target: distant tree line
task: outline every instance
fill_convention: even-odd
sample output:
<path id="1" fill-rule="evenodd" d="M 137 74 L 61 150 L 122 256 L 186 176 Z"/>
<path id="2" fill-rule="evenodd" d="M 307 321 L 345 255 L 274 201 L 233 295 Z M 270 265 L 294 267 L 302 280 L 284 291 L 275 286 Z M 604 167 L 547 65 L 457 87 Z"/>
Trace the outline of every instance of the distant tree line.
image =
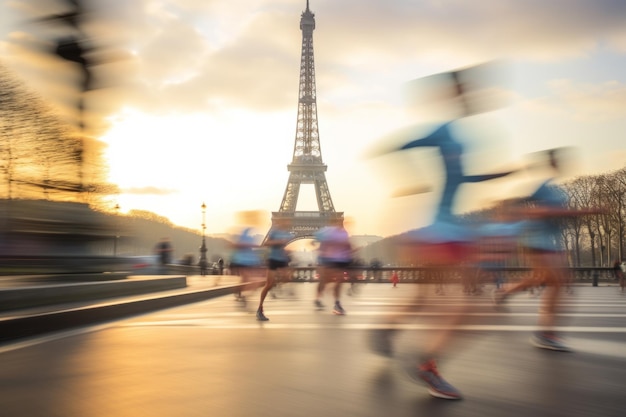
<path id="1" fill-rule="evenodd" d="M 579 177 L 562 185 L 568 196 L 568 206 L 572 209 L 590 207 L 603 207 L 605 212 L 601 214 L 570 218 L 566 220 L 562 238 L 570 257 L 570 263 L 574 266 L 610 266 L 613 260 L 617 259 L 624 260 L 625 239 L 626 231 L 625 223 L 626 213 L 626 166 L 616 171 L 604 174 Z"/>
<path id="2" fill-rule="evenodd" d="M 171 241 L 174 250 L 173 259 L 178 262 L 183 259 L 190 259 L 193 265 L 197 265 L 200 253 L 201 239 L 201 233 L 197 230 L 176 226 L 167 218 L 145 210 L 132 210 L 126 215 L 119 215 L 112 217 L 118 225 L 119 239 L 118 253 L 123 256 L 149 255 L 154 254 L 155 246 L 160 239 L 166 237 Z M 227 260 L 232 250 L 232 244 L 224 238 L 206 236 L 205 240 L 209 261 L 213 262 L 220 258 Z M 101 246 L 101 254 L 111 254 L 112 244 Z"/>

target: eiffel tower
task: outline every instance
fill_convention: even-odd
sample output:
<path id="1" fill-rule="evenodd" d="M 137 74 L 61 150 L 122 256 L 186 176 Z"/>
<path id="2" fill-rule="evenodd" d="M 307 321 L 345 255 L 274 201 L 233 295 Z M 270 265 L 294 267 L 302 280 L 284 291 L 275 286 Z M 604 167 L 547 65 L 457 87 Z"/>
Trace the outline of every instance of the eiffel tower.
<path id="1" fill-rule="evenodd" d="M 292 162 L 288 165 L 289 177 L 283 198 L 278 212 L 272 212 L 272 224 L 268 235 L 279 219 L 290 219 L 290 230 L 295 240 L 313 237 L 316 231 L 328 225 L 343 225 L 343 212 L 336 212 L 331 197 L 325 175 L 327 168 L 322 159 L 318 128 L 316 96 L 313 42 L 313 32 L 315 28 L 315 15 L 309 10 L 309 0 L 306 1 L 306 10 L 301 14 L 300 27 L 302 34 L 302 44 L 297 123 L 296 135 Z M 315 189 L 318 211 L 296 211 L 301 184 L 313 184 Z"/>

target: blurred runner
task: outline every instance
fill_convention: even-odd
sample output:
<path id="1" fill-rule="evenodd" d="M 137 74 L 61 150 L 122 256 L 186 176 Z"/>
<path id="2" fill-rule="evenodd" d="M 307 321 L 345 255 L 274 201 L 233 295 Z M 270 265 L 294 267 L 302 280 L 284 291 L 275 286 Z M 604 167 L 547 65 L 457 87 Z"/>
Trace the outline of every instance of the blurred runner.
<path id="1" fill-rule="evenodd" d="M 545 151 L 545 155 L 550 177 L 541 184 L 521 208 L 521 216 L 527 220 L 521 242 L 525 249 L 532 272 L 516 284 L 505 289 L 499 289 L 493 292 L 494 303 L 499 307 L 512 295 L 523 290 L 543 287 L 539 321 L 540 329 L 532 336 L 531 341 L 536 347 L 559 351 L 569 351 L 570 349 L 555 332 L 558 307 L 562 291 L 571 281 L 562 236 L 563 220 L 567 217 L 601 213 L 596 209 L 571 209 L 567 207 L 567 195 L 553 182 L 563 169 L 563 148 Z"/>
<path id="2" fill-rule="evenodd" d="M 238 219 L 241 229 L 236 240 L 232 246 L 233 250 L 230 265 L 231 274 L 241 276 L 241 283 L 246 284 L 251 282 L 251 278 L 254 273 L 258 273 L 262 265 L 262 261 L 260 255 L 255 230 L 260 221 L 260 211 L 245 211 L 238 213 Z M 242 286 L 235 293 L 235 298 L 245 306 L 246 298 L 243 294 Z M 249 286 L 244 286 L 243 289 L 249 289 Z"/>
<path id="3" fill-rule="evenodd" d="M 444 186 L 437 208 L 434 222 L 430 226 L 407 233 L 399 249 L 405 252 L 413 259 L 427 260 L 429 267 L 427 271 L 432 274 L 438 271 L 444 276 L 449 276 L 467 264 L 473 262 L 472 256 L 474 249 L 474 234 L 452 211 L 461 185 L 468 183 L 476 183 L 504 177 L 514 172 L 509 170 L 492 174 L 467 175 L 463 163 L 464 143 L 457 139 L 454 129 L 456 120 L 476 113 L 481 110 L 474 106 L 477 102 L 468 100 L 466 93 L 477 85 L 475 75 L 478 67 L 478 75 L 482 72 L 478 66 L 430 77 L 427 81 L 444 79 L 445 90 L 449 92 L 455 106 L 460 106 L 460 116 L 440 125 L 424 137 L 407 142 L 391 151 L 402 151 L 418 148 L 433 148 L 437 150 L 442 160 L 444 169 Z M 466 313 L 468 306 L 463 304 L 456 307 L 437 332 L 428 339 L 416 364 L 413 360 L 406 368 L 409 376 L 426 384 L 431 395 L 446 399 L 461 399 L 463 394 L 442 377 L 438 370 L 437 362 L 439 358 L 450 345 L 455 333 L 454 328 L 469 317 Z M 390 328 L 376 330 L 371 333 L 369 339 L 370 347 L 377 353 L 387 356 L 393 355 L 392 338 L 396 331 L 394 326 L 400 323 L 405 315 L 401 314 L 387 318 Z M 413 309 L 420 303 L 419 285 L 418 290 Z M 406 136 L 406 129 L 402 135 Z"/>
<path id="4" fill-rule="evenodd" d="M 290 218 L 282 218 L 275 219 L 264 245 L 269 247 L 269 253 L 267 257 L 267 265 L 266 282 L 261 292 L 259 304 L 256 314 L 257 321 L 266 321 L 270 320 L 264 314 L 263 304 L 269 290 L 275 285 L 278 274 L 283 274 L 289 270 L 290 255 L 284 247 L 293 239 L 293 235 L 289 232 Z"/>
<path id="5" fill-rule="evenodd" d="M 315 307 L 319 310 L 324 308 L 322 300 L 326 286 L 331 282 L 335 283 L 333 293 L 335 302 L 332 312 L 337 315 L 345 315 L 346 313 L 341 303 L 341 285 L 345 281 L 344 276 L 348 273 L 353 260 L 353 250 L 350 242 L 348 233 L 343 225 L 326 226 L 319 230 L 315 235 L 315 240 L 319 243 L 318 252 L 318 263 L 319 283 L 317 289 L 315 303 Z"/>

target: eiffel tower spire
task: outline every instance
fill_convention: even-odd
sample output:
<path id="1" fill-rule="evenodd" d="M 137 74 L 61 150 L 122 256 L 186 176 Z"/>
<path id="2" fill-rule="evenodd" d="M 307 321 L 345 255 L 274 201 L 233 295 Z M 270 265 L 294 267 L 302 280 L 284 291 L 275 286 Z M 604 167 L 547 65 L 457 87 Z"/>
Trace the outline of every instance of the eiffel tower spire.
<path id="1" fill-rule="evenodd" d="M 313 40 L 313 32 L 315 28 L 315 15 L 309 10 L 309 0 L 306 1 L 306 10 L 301 14 L 300 27 L 302 34 L 302 44 L 299 87 L 298 109 L 296 133 L 292 162 L 288 165 L 289 177 L 279 211 L 272 213 L 272 228 L 276 220 L 287 218 L 291 220 L 291 231 L 294 236 L 294 240 L 313 237 L 314 233 L 321 228 L 332 224 L 343 225 L 343 213 L 335 210 L 325 176 L 327 166 L 323 163 L 318 128 Z M 314 184 L 318 211 L 296 211 L 301 184 Z"/>

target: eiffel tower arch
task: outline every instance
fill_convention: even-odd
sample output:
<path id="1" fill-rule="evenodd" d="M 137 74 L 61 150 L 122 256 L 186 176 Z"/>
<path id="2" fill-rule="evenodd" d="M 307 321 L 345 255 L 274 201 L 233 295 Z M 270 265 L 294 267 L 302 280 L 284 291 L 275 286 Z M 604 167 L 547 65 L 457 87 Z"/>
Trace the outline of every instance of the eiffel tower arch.
<path id="1" fill-rule="evenodd" d="M 301 14 L 300 27 L 302 34 L 302 44 L 297 121 L 297 127 L 292 162 L 288 165 L 289 177 L 279 211 L 272 213 L 272 225 L 268 234 L 280 219 L 288 219 L 290 224 L 290 230 L 294 237 L 294 241 L 299 239 L 312 238 L 317 230 L 330 225 L 343 225 L 344 216 L 342 212 L 335 211 L 325 174 L 327 167 L 323 162 L 319 137 L 317 114 L 315 72 L 313 42 L 313 32 L 315 28 L 315 15 L 309 10 L 309 0 L 306 1 L 306 10 Z M 310 184 L 314 185 L 318 211 L 296 211 L 301 184 Z"/>

